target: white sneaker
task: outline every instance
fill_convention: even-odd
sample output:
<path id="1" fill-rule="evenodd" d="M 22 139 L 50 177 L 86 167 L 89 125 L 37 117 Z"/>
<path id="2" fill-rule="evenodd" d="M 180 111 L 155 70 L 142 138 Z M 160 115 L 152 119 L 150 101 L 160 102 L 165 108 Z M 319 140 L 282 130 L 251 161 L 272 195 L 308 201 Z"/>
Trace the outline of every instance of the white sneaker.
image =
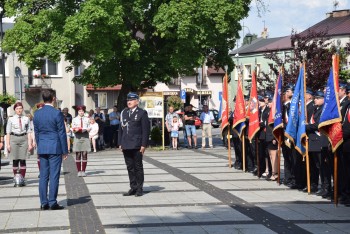
<path id="1" fill-rule="evenodd" d="M 77 176 L 80 177 L 82 176 L 81 171 L 78 171 L 78 172 Z"/>
<path id="2" fill-rule="evenodd" d="M 86 177 L 87 176 L 85 172 L 83 171 L 81 171 L 81 175 L 82 177 Z"/>

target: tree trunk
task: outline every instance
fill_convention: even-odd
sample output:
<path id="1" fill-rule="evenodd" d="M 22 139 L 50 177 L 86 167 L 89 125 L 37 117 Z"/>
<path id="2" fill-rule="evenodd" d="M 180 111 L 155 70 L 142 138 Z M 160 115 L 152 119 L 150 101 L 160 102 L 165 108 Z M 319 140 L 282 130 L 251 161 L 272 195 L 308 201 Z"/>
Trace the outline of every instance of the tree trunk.
<path id="1" fill-rule="evenodd" d="M 123 81 L 122 87 L 119 93 L 117 101 L 117 107 L 120 112 L 125 108 L 127 107 L 127 94 L 133 90 L 132 86 L 129 84 L 127 84 L 127 81 Z"/>

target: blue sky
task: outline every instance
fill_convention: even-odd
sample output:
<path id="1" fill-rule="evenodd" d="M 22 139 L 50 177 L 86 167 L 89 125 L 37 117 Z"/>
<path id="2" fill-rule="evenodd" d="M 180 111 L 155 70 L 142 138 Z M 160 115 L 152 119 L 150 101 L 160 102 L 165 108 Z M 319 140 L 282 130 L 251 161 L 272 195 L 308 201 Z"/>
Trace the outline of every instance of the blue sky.
<path id="1" fill-rule="evenodd" d="M 269 33 L 269 38 L 284 36 L 291 34 L 292 29 L 295 29 L 300 32 L 317 23 L 326 18 L 326 13 L 330 12 L 334 10 L 333 4 L 334 0 L 308 0 L 304 1 L 292 0 L 263 0 L 267 6 L 267 11 L 259 18 L 254 0 L 251 6 L 251 10 L 248 17 L 240 22 L 246 26 L 244 29 L 244 34 L 248 33 L 247 26 L 251 34 L 256 33 L 259 37 L 264 27 L 264 21 Z M 339 4 L 336 10 L 350 9 L 350 0 L 338 0 Z M 243 32 L 239 32 L 242 38 Z"/>

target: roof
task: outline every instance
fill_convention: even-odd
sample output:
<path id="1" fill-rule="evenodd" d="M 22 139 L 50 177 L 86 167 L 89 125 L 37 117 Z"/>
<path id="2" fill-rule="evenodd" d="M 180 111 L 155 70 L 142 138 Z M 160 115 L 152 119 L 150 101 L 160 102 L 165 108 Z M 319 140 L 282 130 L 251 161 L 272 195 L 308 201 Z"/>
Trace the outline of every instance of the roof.
<path id="1" fill-rule="evenodd" d="M 247 44 L 237 49 L 230 52 L 231 55 L 240 54 L 248 54 L 253 53 L 264 52 L 274 50 L 287 50 L 291 48 L 290 36 L 283 36 L 285 37 L 269 38 L 259 38 L 255 40 L 250 44 Z"/>
<path id="2" fill-rule="evenodd" d="M 208 67 L 207 72 L 208 76 L 212 76 L 213 74 L 213 76 L 218 75 L 225 75 L 225 71 L 221 68 L 217 69 L 214 67 Z"/>
<path id="3" fill-rule="evenodd" d="M 332 11 L 334 12 L 327 14 L 330 16 L 300 33 L 304 34 L 308 32 L 309 30 L 317 32 L 328 30 L 327 33 L 328 36 L 350 35 L 350 10 L 343 10 L 339 11 Z"/>
<path id="4" fill-rule="evenodd" d="M 339 10 L 328 13 L 328 17 L 320 22 L 312 26 L 300 33 L 302 35 L 308 33 L 309 30 L 317 32 L 328 30 L 327 33 L 328 36 L 335 36 L 350 35 L 350 10 Z M 230 55 L 243 54 L 251 54 L 262 53 L 270 51 L 275 51 L 288 50 L 292 49 L 291 40 L 291 36 L 283 36 L 285 37 L 269 38 L 266 39 L 262 38 L 255 39 L 251 44 L 247 44 L 241 47 L 230 52 Z"/>
<path id="5" fill-rule="evenodd" d="M 93 85 L 89 84 L 86 86 L 86 90 L 89 91 L 117 91 L 121 90 L 122 85 L 121 87 L 121 85 L 117 85 L 108 87 L 100 88 L 95 88 Z"/>

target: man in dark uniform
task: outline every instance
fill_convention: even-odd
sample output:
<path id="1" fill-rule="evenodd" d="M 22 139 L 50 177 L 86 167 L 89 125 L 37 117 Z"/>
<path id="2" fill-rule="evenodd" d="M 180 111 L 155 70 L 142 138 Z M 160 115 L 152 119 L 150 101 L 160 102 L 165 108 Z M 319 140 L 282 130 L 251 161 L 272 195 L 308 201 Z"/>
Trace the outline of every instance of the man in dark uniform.
<path id="1" fill-rule="evenodd" d="M 296 150 L 293 149 L 293 169 L 295 177 L 295 187 L 304 189 L 304 192 L 307 192 L 307 186 L 306 188 L 307 183 L 306 166 L 306 160 L 303 160 L 303 156 Z M 313 115 L 315 107 L 314 100 L 314 93 L 312 89 L 308 87 L 306 90 L 305 100 L 306 104 L 306 117 L 307 123 L 310 123 L 311 117 Z"/>
<path id="2" fill-rule="evenodd" d="M 148 144 L 149 137 L 150 131 L 150 125 L 148 115 L 146 111 L 138 107 L 139 101 L 139 96 L 135 93 L 129 93 L 127 96 L 127 108 L 124 109 L 121 114 L 121 123 L 119 128 L 118 137 L 118 144 L 123 152 L 125 161 L 127 168 L 129 177 L 130 185 L 130 190 L 126 193 L 123 194 L 123 196 L 129 196 L 134 195 L 138 197 L 143 195 L 144 173 L 142 159 L 143 155 Z"/>
<path id="3" fill-rule="evenodd" d="M 266 127 L 268 123 L 268 118 L 270 110 L 265 101 L 265 98 L 262 96 L 258 96 L 259 102 L 259 115 L 260 129 L 258 133 L 259 145 L 259 169 L 260 175 L 259 173 L 258 177 L 263 177 L 268 179 L 271 177 L 272 169 L 268 154 L 267 154 L 266 133 Z M 268 96 L 267 99 L 268 101 Z"/>
<path id="4" fill-rule="evenodd" d="M 284 159 L 284 181 L 283 183 L 289 187 L 294 188 L 294 175 L 292 171 L 292 152 L 291 148 L 288 147 L 285 142 L 283 142 L 282 147 L 282 151 Z M 282 115 L 284 128 L 285 130 L 288 122 L 288 116 L 290 107 L 291 99 L 293 95 L 293 91 L 294 89 L 293 85 L 289 84 L 284 88 L 283 93 L 284 97 L 282 110 L 283 116 Z"/>
<path id="5" fill-rule="evenodd" d="M 343 150 L 345 145 L 344 143 L 337 148 L 338 160 L 338 184 L 339 198 L 339 202 L 345 204 L 350 204 L 350 197 L 349 195 L 350 191 L 349 185 L 350 181 L 350 175 L 349 166 L 350 162 L 349 157 Z M 340 105 L 340 109 L 342 117 L 343 128 L 343 132 L 347 132 L 349 130 L 346 128 L 350 127 L 347 123 L 347 113 L 349 110 L 350 101 L 346 94 L 347 83 L 343 82 L 339 82 L 339 89 L 338 94 Z"/>
<path id="6" fill-rule="evenodd" d="M 314 111 L 310 118 L 310 120 L 306 126 L 306 132 L 308 136 L 309 146 L 310 177 L 311 189 L 311 193 L 314 193 L 318 191 L 318 183 L 320 174 L 321 154 L 321 135 L 318 130 L 318 126 L 320 119 L 324 103 L 324 93 L 321 91 L 317 91 L 315 94 L 315 106 Z M 303 191 L 307 192 L 307 187 Z"/>

